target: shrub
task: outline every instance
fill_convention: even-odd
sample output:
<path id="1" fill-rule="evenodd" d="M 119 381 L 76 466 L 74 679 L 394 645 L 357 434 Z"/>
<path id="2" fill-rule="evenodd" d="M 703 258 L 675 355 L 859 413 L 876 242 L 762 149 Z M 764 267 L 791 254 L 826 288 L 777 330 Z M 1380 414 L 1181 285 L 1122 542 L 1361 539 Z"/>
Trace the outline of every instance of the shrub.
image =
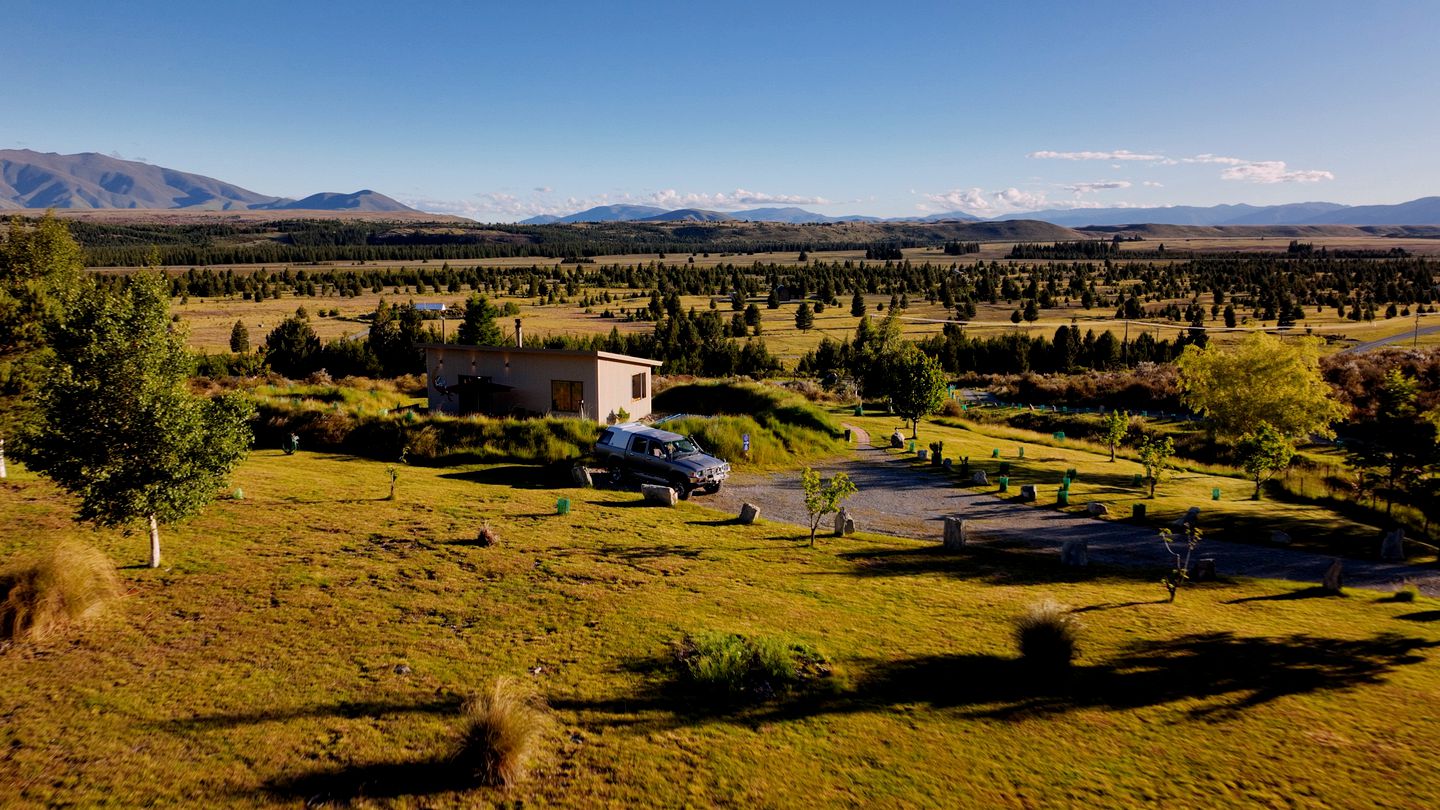
<path id="1" fill-rule="evenodd" d="M 1413 585 L 1405 585 L 1390 596 L 1387 601 L 1401 603 L 1413 603 L 1417 598 L 1419 594 L 1418 589 Z"/>
<path id="2" fill-rule="evenodd" d="M 942 406 L 939 415 L 955 418 L 962 416 L 964 411 L 960 402 L 953 399 L 947 399 Z"/>
<path id="3" fill-rule="evenodd" d="M 1068 613 L 1068 609 L 1052 601 L 1047 600 L 1032 606 L 1016 620 L 1015 637 L 1022 661 L 1036 669 L 1047 671 L 1062 670 L 1070 666 L 1078 649 L 1079 622 Z"/>
<path id="4" fill-rule="evenodd" d="M 454 756 L 457 765 L 471 773 L 480 782 L 491 785 L 512 785 L 524 777 L 530 761 L 534 758 L 546 725 L 545 711 L 540 699 L 511 678 L 501 677 L 491 682 L 486 689 L 470 698 L 463 706 L 461 742 Z"/>
<path id="5" fill-rule="evenodd" d="M 813 647 L 773 638 L 751 638 L 737 634 L 709 633 L 685 638 L 676 648 L 676 658 L 686 682 L 697 691 L 725 699 L 766 698 L 828 678 L 832 673 L 827 659 Z"/>
<path id="6" fill-rule="evenodd" d="M 119 580 L 112 561 L 101 551 L 77 541 L 63 540 L 48 545 L 36 551 L 17 556 L 0 573 L 0 640 L 17 641 L 42 639 L 103 610 L 120 592 Z"/>

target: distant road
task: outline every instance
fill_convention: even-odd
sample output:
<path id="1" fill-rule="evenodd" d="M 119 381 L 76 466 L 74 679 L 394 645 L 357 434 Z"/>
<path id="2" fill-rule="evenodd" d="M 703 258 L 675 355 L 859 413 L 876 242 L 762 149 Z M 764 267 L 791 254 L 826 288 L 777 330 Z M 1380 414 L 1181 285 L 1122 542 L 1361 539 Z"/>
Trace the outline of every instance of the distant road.
<path id="1" fill-rule="evenodd" d="M 1411 331 L 1371 341 L 1363 342 L 1342 350 L 1338 353 L 1364 353 L 1390 344 L 1401 343 L 1414 339 L 1416 332 L 1412 329 Z M 1421 327 L 1418 331 L 1418 335 L 1427 335 L 1440 331 L 1440 324 Z"/>

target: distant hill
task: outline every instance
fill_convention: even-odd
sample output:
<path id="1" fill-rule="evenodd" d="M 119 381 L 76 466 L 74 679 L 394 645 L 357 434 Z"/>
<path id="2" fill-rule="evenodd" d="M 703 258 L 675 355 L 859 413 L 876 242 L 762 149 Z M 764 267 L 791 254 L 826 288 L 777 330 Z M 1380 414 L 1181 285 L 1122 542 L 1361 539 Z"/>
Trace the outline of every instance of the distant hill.
<path id="1" fill-rule="evenodd" d="M 997 219 L 1036 219 L 1072 227 L 1113 226 L 1148 224 L 1187 226 L 1298 225 L 1425 225 L 1440 224 L 1440 197 L 1428 197 L 1394 205 L 1350 206 L 1328 202 L 1310 202 L 1264 206 L 1241 204 L 1225 204 L 1207 207 L 1183 206 L 1136 208 L 1056 209 L 1003 215 Z"/>
<path id="2" fill-rule="evenodd" d="M 595 207 L 573 214 L 553 219 L 551 223 L 614 222 L 633 221 L 665 213 L 667 209 L 651 206 L 617 204 Z"/>
<path id="3" fill-rule="evenodd" d="M 1354 206 L 1316 216 L 1309 221 L 1315 224 L 1388 225 L 1440 225 L 1440 196 L 1431 196 L 1393 205 Z"/>
<path id="4" fill-rule="evenodd" d="M 698 209 L 678 209 L 637 220 L 641 222 L 675 222 L 679 221 L 696 222 L 718 222 L 733 221 L 732 217 L 726 214 L 718 212 Z"/>
<path id="5" fill-rule="evenodd" d="M 369 190 L 362 190 L 348 194 L 324 192 L 297 200 L 256 207 L 265 209 L 346 211 L 403 212 L 415 210 L 385 195 Z"/>
<path id="6" fill-rule="evenodd" d="M 323 193 L 297 200 L 261 194 L 213 178 L 95 153 L 65 155 L 24 150 L 0 150 L 0 209 L 105 209 L 298 210 L 408 212 L 415 210 L 370 189 L 349 194 Z"/>

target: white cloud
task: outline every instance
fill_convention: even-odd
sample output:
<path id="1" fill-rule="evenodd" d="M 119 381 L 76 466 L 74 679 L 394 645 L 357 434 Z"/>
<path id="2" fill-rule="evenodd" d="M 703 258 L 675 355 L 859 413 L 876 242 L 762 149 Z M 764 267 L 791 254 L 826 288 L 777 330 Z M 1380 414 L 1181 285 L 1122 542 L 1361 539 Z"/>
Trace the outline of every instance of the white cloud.
<path id="1" fill-rule="evenodd" d="M 1110 151 L 1058 151 L 1046 150 L 1031 152 L 1027 156 L 1031 158 L 1042 159 L 1057 159 L 1077 161 L 1082 160 L 1129 161 L 1159 161 L 1165 159 L 1163 155 L 1138 153 L 1122 149 Z"/>
<path id="2" fill-rule="evenodd" d="M 1146 187 L 1157 188 L 1163 188 L 1164 186 L 1162 183 L 1154 181 L 1142 181 L 1142 185 Z"/>
<path id="3" fill-rule="evenodd" d="M 1206 153 L 1187 158 L 1182 158 L 1179 162 L 1193 164 L 1215 164 L 1235 166 L 1250 163 L 1251 161 L 1239 158 L 1213 155 Z"/>
<path id="4" fill-rule="evenodd" d="M 654 192 L 641 198 L 649 200 L 648 204 L 669 208 L 683 208 L 732 209 L 758 205 L 831 205 L 831 201 L 823 197 L 802 195 L 774 194 L 737 189 L 732 192 L 704 193 L 681 193 L 671 189 Z"/>
<path id="5" fill-rule="evenodd" d="M 1322 170 L 1289 170 L 1285 161 L 1261 161 L 1230 166 L 1221 173 L 1221 179 L 1267 184 L 1282 183 L 1309 183 L 1335 179 L 1333 172 Z"/>
<path id="6" fill-rule="evenodd" d="M 520 196 L 504 192 L 482 192 L 463 199 L 451 200 L 416 197 L 401 198 L 403 203 L 427 212 L 457 215 L 485 222 L 503 222 L 520 220 L 539 215 L 563 216 L 594 207 L 614 204 L 647 205 L 670 209 L 683 208 L 699 208 L 729 210 L 762 205 L 832 205 L 831 200 L 816 196 L 765 193 L 739 189 L 729 192 L 703 193 L 683 193 L 670 189 L 635 195 L 627 193 L 557 198 L 550 187 L 535 187 L 534 193 Z"/>
<path id="7" fill-rule="evenodd" d="M 1084 182 L 1062 186 L 1066 190 L 1074 192 L 1077 196 L 1104 190 L 1131 188 L 1132 183 L 1125 180 L 1113 181 Z"/>

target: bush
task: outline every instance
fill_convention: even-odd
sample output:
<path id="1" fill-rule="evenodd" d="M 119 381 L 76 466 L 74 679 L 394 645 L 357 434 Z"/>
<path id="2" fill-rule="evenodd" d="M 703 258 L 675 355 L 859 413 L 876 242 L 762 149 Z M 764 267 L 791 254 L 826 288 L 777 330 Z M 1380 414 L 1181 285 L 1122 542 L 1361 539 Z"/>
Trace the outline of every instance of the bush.
<path id="1" fill-rule="evenodd" d="M 453 758 L 457 765 L 471 773 L 480 782 L 490 785 L 512 785 L 522 779 L 538 748 L 547 723 L 544 708 L 538 697 L 510 678 L 502 677 L 496 679 L 483 691 L 469 699 L 462 708 L 462 732 L 460 745 Z"/>
<path id="2" fill-rule="evenodd" d="M 0 640 L 11 641 L 38 640 L 50 636 L 103 610 L 120 592 L 119 580 L 112 561 L 101 551 L 77 541 L 63 540 L 48 545 L 36 551 L 19 555 L 0 571 Z"/>
<path id="3" fill-rule="evenodd" d="M 1401 603 L 1413 603 L 1417 598 L 1419 594 L 1418 589 L 1413 585 L 1405 585 L 1390 596 L 1386 601 Z"/>
<path id="4" fill-rule="evenodd" d="M 688 637 L 677 646 L 676 658 L 686 682 L 696 691 L 731 700 L 744 698 L 763 699 L 830 677 L 832 673 L 827 659 L 812 647 L 772 638 L 749 638 L 738 634 L 708 633 Z"/>
<path id="5" fill-rule="evenodd" d="M 1036 669 L 1046 671 L 1062 670 L 1069 667 L 1078 649 L 1079 622 L 1068 613 L 1068 609 L 1052 601 L 1046 601 L 1032 606 L 1016 621 L 1015 638 L 1022 660 Z"/>
<path id="6" fill-rule="evenodd" d="M 940 415 L 955 418 L 960 417 L 965 413 L 960 402 L 954 399 L 947 399 L 941 408 Z"/>

